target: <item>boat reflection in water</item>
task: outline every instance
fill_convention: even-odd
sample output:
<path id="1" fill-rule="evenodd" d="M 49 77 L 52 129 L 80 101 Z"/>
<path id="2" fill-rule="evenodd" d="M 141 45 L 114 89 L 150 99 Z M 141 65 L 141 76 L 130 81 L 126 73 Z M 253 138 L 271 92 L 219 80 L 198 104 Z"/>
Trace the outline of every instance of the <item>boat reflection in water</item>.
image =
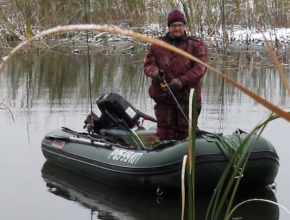
<path id="1" fill-rule="evenodd" d="M 42 169 L 42 176 L 48 188 L 48 191 L 64 198 L 78 203 L 82 206 L 88 208 L 93 215 L 97 215 L 98 219 L 114 220 L 117 219 L 132 219 L 172 220 L 181 218 L 181 199 L 179 195 L 164 195 L 160 196 L 142 192 L 130 191 L 118 188 L 105 184 L 93 179 L 58 166 L 49 162 L 45 162 Z M 273 220 L 279 218 L 279 207 L 269 203 L 257 201 L 253 201 L 242 205 L 234 212 L 230 219 L 241 219 L 253 220 L 266 219 Z M 263 188 L 239 191 L 235 199 L 234 206 L 245 200 L 257 198 L 276 202 L 276 198 L 270 187 L 263 187 Z M 200 220 L 205 218 L 205 216 L 211 196 L 209 193 L 198 193 L 196 197 L 196 219 Z"/>

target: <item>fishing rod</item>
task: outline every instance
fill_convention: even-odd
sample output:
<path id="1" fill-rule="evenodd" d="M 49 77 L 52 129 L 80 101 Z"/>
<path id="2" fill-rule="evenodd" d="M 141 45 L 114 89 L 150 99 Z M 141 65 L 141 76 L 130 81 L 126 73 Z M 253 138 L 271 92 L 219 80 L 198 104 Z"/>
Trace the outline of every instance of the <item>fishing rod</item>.
<path id="1" fill-rule="evenodd" d="M 89 88 L 89 97 L 90 101 L 91 117 L 92 115 L 90 123 L 91 127 L 89 127 L 88 131 L 89 133 L 94 130 L 94 114 L 93 110 L 92 97 L 91 74 L 91 66 L 90 57 L 89 40 L 89 36 L 88 31 L 86 31 L 86 35 L 87 53 L 88 66 Z M 85 20 L 87 25 L 88 23 L 88 16 L 87 12 L 88 10 L 87 8 L 88 0 L 84 0 L 85 14 Z"/>
<path id="2" fill-rule="evenodd" d="M 90 54 L 89 45 L 88 41 L 89 43 L 89 38 L 88 31 L 86 31 L 86 36 L 87 52 L 88 65 L 89 81 L 89 95 L 90 103 L 91 113 L 93 113 L 92 94 L 91 77 L 91 69 Z M 85 20 L 87 24 L 88 22 L 88 20 L 87 7 L 86 7 L 88 3 L 87 4 L 87 0 L 85 0 L 85 5 L 84 3 L 85 9 Z"/>
<path id="3" fill-rule="evenodd" d="M 159 75 L 163 81 L 165 85 L 166 86 L 161 85 L 162 88 L 168 90 L 171 95 L 179 108 L 184 117 L 189 124 L 189 121 L 186 115 L 180 105 L 178 101 L 172 91 L 168 85 L 167 81 L 165 80 L 165 76 L 164 71 L 161 70 L 159 73 Z"/>

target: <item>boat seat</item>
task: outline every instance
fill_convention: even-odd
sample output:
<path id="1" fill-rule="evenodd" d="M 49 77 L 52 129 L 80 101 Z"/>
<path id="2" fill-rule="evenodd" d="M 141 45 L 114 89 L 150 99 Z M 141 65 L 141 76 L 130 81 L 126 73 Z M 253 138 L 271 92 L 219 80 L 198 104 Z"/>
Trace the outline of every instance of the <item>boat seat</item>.
<path id="1" fill-rule="evenodd" d="M 100 134 L 108 137 L 113 138 L 118 141 L 121 141 L 131 145 L 135 145 L 135 143 L 131 137 L 131 134 L 128 132 L 124 130 L 116 129 L 101 129 L 100 132 Z M 145 147 L 147 147 L 152 146 L 152 142 L 153 144 L 156 140 L 156 130 L 135 130 L 136 135 L 138 136 L 143 143 Z"/>

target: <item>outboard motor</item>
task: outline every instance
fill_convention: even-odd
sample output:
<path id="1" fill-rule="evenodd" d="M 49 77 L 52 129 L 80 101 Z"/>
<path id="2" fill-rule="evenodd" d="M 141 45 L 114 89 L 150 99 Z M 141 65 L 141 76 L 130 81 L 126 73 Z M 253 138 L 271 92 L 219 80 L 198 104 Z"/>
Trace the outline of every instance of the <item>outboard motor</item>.
<path id="1" fill-rule="evenodd" d="M 121 124 L 131 129 L 136 125 L 139 129 L 143 129 L 139 122 L 140 117 L 144 118 L 144 120 L 149 120 L 156 123 L 156 119 L 145 114 L 141 112 L 131 105 L 128 101 L 118 94 L 114 93 L 109 93 L 101 96 L 96 102 L 102 114 L 99 118 L 93 111 L 88 115 L 85 121 L 84 129 L 87 128 L 89 132 L 93 131 L 94 133 L 98 134 L 101 129 L 108 128 L 114 128 Z"/>
<path id="2" fill-rule="evenodd" d="M 140 116 L 139 111 L 132 106 L 128 101 L 118 94 L 114 93 L 109 93 L 101 96 L 97 101 L 98 108 L 99 108 L 102 113 L 102 117 L 103 116 L 110 120 L 113 124 L 118 125 L 123 120 L 129 128 L 132 128 L 139 125 L 139 120 Z"/>

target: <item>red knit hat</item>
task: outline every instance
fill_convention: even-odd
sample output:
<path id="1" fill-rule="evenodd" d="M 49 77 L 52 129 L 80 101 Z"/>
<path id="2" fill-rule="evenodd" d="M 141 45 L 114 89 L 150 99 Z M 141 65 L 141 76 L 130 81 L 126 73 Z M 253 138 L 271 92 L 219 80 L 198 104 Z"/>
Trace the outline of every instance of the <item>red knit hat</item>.
<path id="1" fill-rule="evenodd" d="M 180 10 L 175 9 L 171 11 L 168 15 L 167 25 L 169 26 L 173 23 L 175 22 L 179 22 L 179 21 L 184 23 L 185 25 L 186 23 L 184 15 L 179 11 Z"/>

